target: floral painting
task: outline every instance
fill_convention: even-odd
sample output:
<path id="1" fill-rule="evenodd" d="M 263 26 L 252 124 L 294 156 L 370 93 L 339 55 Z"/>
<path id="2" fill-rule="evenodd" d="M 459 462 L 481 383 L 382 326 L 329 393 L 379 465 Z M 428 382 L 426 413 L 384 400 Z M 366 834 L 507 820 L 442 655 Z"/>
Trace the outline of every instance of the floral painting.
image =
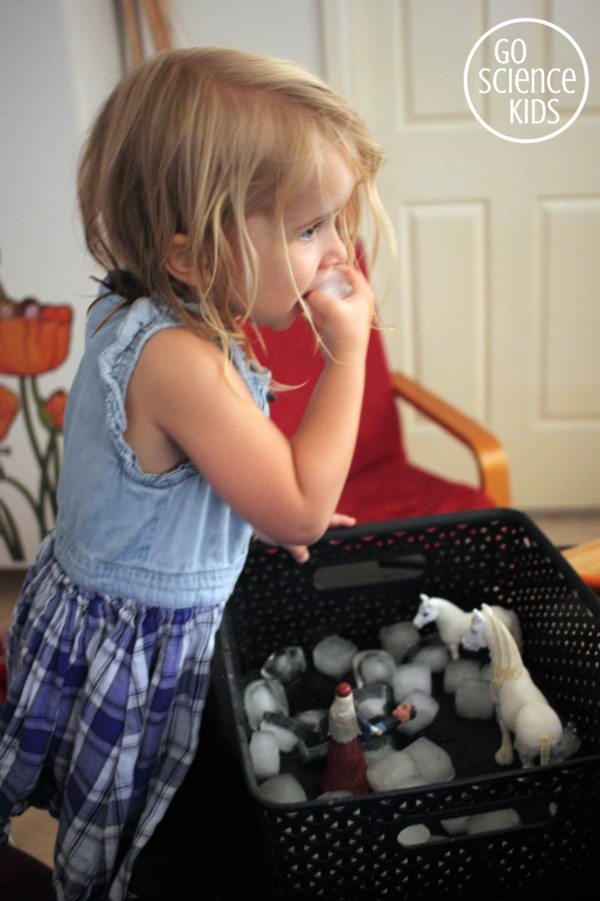
<path id="1" fill-rule="evenodd" d="M 42 376 L 58 368 L 66 359 L 69 349 L 73 314 L 70 306 L 45 304 L 31 297 L 18 301 L 10 298 L 0 281 L 0 551 L 12 561 L 18 562 L 26 559 L 21 525 L 14 509 L 24 504 L 33 517 L 40 541 L 52 527 L 56 513 L 58 476 L 60 471 L 63 421 L 67 395 L 66 390 L 55 390 L 48 394 L 44 393 Z M 26 478 L 14 474 L 15 449 L 11 441 L 11 431 L 19 418 L 24 428 L 27 442 L 35 463 Z"/>

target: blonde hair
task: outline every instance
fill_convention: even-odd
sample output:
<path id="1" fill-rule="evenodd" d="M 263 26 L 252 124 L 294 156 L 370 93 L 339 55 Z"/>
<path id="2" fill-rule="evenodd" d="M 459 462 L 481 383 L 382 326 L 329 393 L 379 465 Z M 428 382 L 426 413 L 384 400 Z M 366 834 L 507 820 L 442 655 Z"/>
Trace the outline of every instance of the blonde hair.
<path id="1" fill-rule="evenodd" d="M 383 215 L 373 181 L 383 158 L 383 153 L 353 109 L 319 79 L 290 62 L 261 57 L 233 49 L 199 48 L 162 52 L 132 69 L 112 92 L 95 121 L 81 157 L 78 182 L 79 200 L 87 245 L 95 260 L 108 271 L 127 270 L 133 277 L 133 289 L 122 282 L 127 299 L 156 292 L 186 325 L 209 337 L 218 337 L 225 347 L 227 334 L 245 342 L 240 325 L 240 305 L 232 287 L 240 254 L 246 273 L 250 311 L 256 294 L 258 260 L 246 229 L 246 217 L 253 212 L 272 212 L 282 223 L 284 207 L 320 173 L 325 150 L 334 146 L 357 175 L 357 186 L 341 216 L 341 229 L 351 257 L 361 215 L 368 206 L 377 222 Z M 166 270 L 165 261 L 175 234 L 187 235 L 196 282 L 193 289 L 176 281 Z"/>

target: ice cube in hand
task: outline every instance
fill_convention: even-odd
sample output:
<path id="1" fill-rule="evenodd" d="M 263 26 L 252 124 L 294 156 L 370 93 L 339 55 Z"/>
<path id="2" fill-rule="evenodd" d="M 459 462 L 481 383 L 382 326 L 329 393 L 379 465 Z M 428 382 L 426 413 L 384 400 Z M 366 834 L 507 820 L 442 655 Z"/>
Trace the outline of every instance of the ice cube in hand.
<path id="1" fill-rule="evenodd" d="M 353 289 L 343 272 L 338 269 L 333 269 L 329 277 L 319 286 L 319 290 L 332 295 L 340 299 L 344 299 L 352 295 Z"/>

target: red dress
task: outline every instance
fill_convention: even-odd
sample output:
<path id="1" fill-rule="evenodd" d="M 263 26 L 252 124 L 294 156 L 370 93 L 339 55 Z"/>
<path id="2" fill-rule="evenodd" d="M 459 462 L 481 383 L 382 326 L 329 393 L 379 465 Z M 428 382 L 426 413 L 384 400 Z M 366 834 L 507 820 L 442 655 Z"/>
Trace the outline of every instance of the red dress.
<path id="1" fill-rule="evenodd" d="M 341 683 L 336 690 L 336 695 L 329 712 L 329 742 L 326 768 L 321 783 L 324 792 L 347 790 L 356 795 L 368 793 L 370 789 L 366 776 L 366 764 L 360 738 L 362 731 L 355 712 L 351 687 L 346 683 Z"/>
<path id="2" fill-rule="evenodd" d="M 344 790 L 349 791 L 355 795 L 368 793 L 370 789 L 366 776 L 366 764 L 359 736 L 355 736 L 350 741 L 343 743 L 331 738 L 329 742 L 327 763 L 321 784 L 324 792 Z"/>

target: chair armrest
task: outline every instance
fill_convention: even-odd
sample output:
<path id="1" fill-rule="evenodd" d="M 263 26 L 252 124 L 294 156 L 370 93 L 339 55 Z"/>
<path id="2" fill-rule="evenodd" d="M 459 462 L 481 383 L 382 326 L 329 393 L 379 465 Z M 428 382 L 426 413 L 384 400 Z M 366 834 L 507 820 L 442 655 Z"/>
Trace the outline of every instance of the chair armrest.
<path id="1" fill-rule="evenodd" d="M 563 555 L 584 581 L 598 594 L 600 594 L 600 539 L 595 539 L 573 547 L 562 550 Z"/>
<path id="2" fill-rule="evenodd" d="M 500 507 L 510 507 L 510 483 L 507 454 L 499 441 L 492 433 L 432 392 L 405 374 L 394 371 L 391 375 L 394 394 L 411 405 L 447 431 L 465 445 L 474 457 L 478 470 L 481 489 Z"/>

